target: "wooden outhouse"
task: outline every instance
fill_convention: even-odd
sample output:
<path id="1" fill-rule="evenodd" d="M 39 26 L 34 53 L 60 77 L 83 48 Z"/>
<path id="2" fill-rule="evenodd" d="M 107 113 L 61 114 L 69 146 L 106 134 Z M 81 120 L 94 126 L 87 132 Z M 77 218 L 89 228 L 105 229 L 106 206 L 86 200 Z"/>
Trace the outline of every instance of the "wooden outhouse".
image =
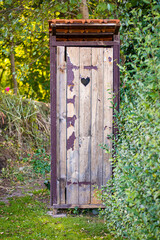
<path id="1" fill-rule="evenodd" d="M 109 154 L 104 152 L 99 144 L 106 144 L 110 148 L 113 146 L 109 135 L 115 134 L 116 130 L 113 119 L 114 113 L 113 102 L 116 109 L 118 110 L 119 104 L 119 67 L 118 69 L 120 47 L 119 34 L 120 20 L 97 19 L 93 19 L 66 20 L 62 19 L 56 20 L 54 19 L 49 21 L 50 43 L 50 68 L 51 114 L 51 205 L 55 208 L 73 208 L 76 206 L 80 208 L 93 208 L 102 207 L 101 202 L 96 198 L 95 191 L 96 187 L 101 188 L 112 175 L 112 167 L 109 158 Z"/>

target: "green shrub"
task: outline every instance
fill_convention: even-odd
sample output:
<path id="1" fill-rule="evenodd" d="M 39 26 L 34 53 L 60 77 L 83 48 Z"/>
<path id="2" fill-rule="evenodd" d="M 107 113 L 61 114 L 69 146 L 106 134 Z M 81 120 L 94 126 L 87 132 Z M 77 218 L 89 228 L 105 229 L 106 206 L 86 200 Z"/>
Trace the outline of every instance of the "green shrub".
<path id="1" fill-rule="evenodd" d="M 50 126 L 49 119 L 49 107 L 42 103 L 37 102 L 30 99 L 27 99 L 20 95 L 17 96 L 12 94 L 0 92 L 0 122 L 2 130 L 2 134 L 10 138 L 12 137 L 16 143 L 17 142 L 19 147 L 24 148 L 29 146 L 37 147 L 44 142 L 49 145 Z"/>
<path id="2" fill-rule="evenodd" d="M 48 174 L 50 171 L 50 161 L 51 163 L 50 155 L 48 155 L 45 151 L 45 149 L 41 148 L 43 149 L 37 149 L 37 150 L 34 155 L 33 155 L 31 159 L 31 163 L 33 164 L 33 170 L 34 170 L 36 174 L 43 174 L 41 175 L 45 176 L 47 172 Z"/>
<path id="3" fill-rule="evenodd" d="M 159 91 L 160 63 L 159 61 L 160 53 L 158 45 L 159 16 L 155 6 L 153 5 L 150 13 L 142 17 L 140 9 L 132 10 L 128 22 L 128 28 L 123 29 L 123 37 L 126 41 L 122 47 L 123 52 L 127 53 L 125 64 L 121 69 L 122 82 L 121 93 L 121 103 L 120 112 L 117 116 L 117 123 L 119 127 L 119 132 L 117 137 L 114 141 L 115 149 L 113 150 L 116 157 L 113 161 L 114 171 L 114 178 L 107 183 L 103 188 L 102 198 L 106 208 L 103 212 L 106 219 L 106 224 L 110 231 L 115 233 L 119 236 L 125 237 L 132 240 L 147 240 L 160 239 L 159 223 L 160 215 L 159 217 L 160 209 L 159 199 L 160 193 L 160 169 L 159 164 L 160 142 L 160 112 Z M 128 52 L 129 47 L 131 47 L 131 53 Z"/>

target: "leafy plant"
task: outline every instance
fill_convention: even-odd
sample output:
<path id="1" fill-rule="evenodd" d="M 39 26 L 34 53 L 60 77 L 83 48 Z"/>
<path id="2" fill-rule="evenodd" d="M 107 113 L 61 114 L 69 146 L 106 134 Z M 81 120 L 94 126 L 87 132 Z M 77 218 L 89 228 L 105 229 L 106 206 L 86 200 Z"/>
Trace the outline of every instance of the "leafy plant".
<path id="1" fill-rule="evenodd" d="M 45 176 L 47 172 L 48 174 L 50 171 L 50 164 L 51 158 L 50 160 L 50 155 L 46 154 L 45 149 L 41 148 L 43 149 L 38 149 L 34 155 L 33 156 L 32 155 L 31 162 L 33 166 L 33 168 L 36 174 L 43 174 L 41 175 Z"/>
<path id="2" fill-rule="evenodd" d="M 17 81 L 20 94 L 33 99 L 45 102 L 49 102 L 50 96 L 50 87 L 49 80 L 50 82 L 49 51 L 49 47 L 48 20 L 54 18 L 75 18 L 79 13 L 80 1 L 76 0 L 68 1 L 60 1 L 56 0 L 52 1 L 47 1 L 3 0 L 0 3 L 0 9 L 1 13 L 0 18 L 0 42 L 1 46 L 0 59 L 0 84 L 3 90 L 4 89 L 9 86 L 11 89 L 15 90 L 13 78 Z M 14 64 L 15 69 L 12 68 Z"/>
<path id="3" fill-rule="evenodd" d="M 78 215 L 79 213 L 79 208 L 77 207 L 76 206 L 73 210 L 73 214 L 74 214 Z"/>
<path id="4" fill-rule="evenodd" d="M 102 200 L 107 208 L 102 212 L 106 220 L 106 224 L 110 231 L 116 233 L 117 236 L 121 236 L 129 239 L 138 240 L 160 239 L 159 222 L 160 206 L 159 202 L 160 176 L 159 158 L 160 148 L 160 116 L 159 107 L 160 109 L 159 95 L 160 85 L 158 80 L 160 76 L 160 63 L 159 59 L 160 54 L 158 46 L 159 15 L 157 11 L 157 4 L 154 0 L 149 7 L 145 8 L 146 12 L 142 20 L 142 9 L 139 7 L 132 8 L 128 13 L 128 18 L 125 19 L 127 26 L 122 20 L 123 32 L 123 39 L 125 39 L 122 46 L 122 50 L 126 57 L 124 66 L 120 66 L 122 86 L 121 87 L 121 102 L 120 113 L 115 113 L 117 118 L 117 123 L 119 127 L 119 131 L 118 135 L 114 140 L 114 151 L 115 159 L 111 159 L 113 163 L 114 178 L 107 183 L 102 190 Z"/>
<path id="5" fill-rule="evenodd" d="M 47 145 L 49 141 L 50 126 L 49 125 L 49 108 L 42 104 L 34 101 L 30 99 L 27 99 L 20 95 L 16 96 L 11 94 L 3 93 L 1 91 L 0 100 L 0 111 L 3 116 L 2 127 L 3 125 L 3 135 L 7 132 L 9 137 L 13 137 L 18 143 L 18 147 L 28 147 L 28 142 L 30 142 L 30 145 L 39 146 L 39 144 L 45 141 Z"/>

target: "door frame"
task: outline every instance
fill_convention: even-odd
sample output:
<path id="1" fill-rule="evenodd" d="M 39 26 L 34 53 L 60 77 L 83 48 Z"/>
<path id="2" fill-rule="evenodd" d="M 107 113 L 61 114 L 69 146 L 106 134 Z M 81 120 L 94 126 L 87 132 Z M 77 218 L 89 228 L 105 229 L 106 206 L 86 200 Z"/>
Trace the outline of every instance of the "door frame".
<path id="1" fill-rule="evenodd" d="M 114 100 L 113 117 L 113 121 L 115 124 L 115 110 L 119 112 L 120 96 L 119 89 L 120 83 L 120 79 L 119 81 L 120 76 L 119 69 L 118 65 L 120 60 L 120 44 L 119 35 L 114 35 L 113 40 L 113 41 L 66 41 L 60 42 L 62 41 L 56 41 L 56 36 L 51 33 L 50 34 L 50 94 L 51 110 L 50 108 L 51 114 L 51 177 L 50 202 L 51 206 L 56 205 L 57 203 L 57 78 L 56 74 L 57 64 L 57 46 L 74 47 L 100 47 L 105 48 L 109 47 L 113 48 L 113 88 Z M 114 123 L 113 126 L 113 133 L 116 137 L 118 131 L 117 127 Z M 98 204 L 97 207 L 99 207 Z"/>

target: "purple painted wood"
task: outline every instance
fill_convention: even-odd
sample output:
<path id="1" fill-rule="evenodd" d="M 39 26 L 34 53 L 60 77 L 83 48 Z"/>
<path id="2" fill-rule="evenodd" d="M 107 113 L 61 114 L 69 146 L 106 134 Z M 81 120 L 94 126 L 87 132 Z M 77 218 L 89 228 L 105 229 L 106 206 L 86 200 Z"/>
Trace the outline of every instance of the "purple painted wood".
<path id="1" fill-rule="evenodd" d="M 82 47 L 80 46 L 87 47 L 103 47 L 119 45 L 119 41 L 55 41 L 52 46 L 63 46 L 78 47 Z"/>
<path id="2" fill-rule="evenodd" d="M 113 85 L 114 101 L 114 107 L 115 105 L 114 109 L 117 111 L 119 111 L 120 98 L 120 94 L 119 89 L 120 82 L 119 77 L 120 79 L 119 67 L 116 65 L 119 64 L 120 58 L 120 45 L 119 36 L 117 35 L 113 37 L 117 39 L 115 40 L 118 40 L 119 44 L 114 46 L 113 49 Z M 113 128 L 113 132 L 115 136 L 117 133 L 117 126 L 114 124 Z M 115 123 L 115 118 L 117 117 L 113 116 L 114 123 Z M 115 111 L 113 113 L 115 116 Z"/>
<path id="3" fill-rule="evenodd" d="M 120 76 L 119 67 L 116 65 L 119 64 L 120 58 L 120 46 L 119 35 L 115 35 L 114 38 L 115 39 L 119 41 L 119 44 L 113 47 L 113 80 L 113 92 L 115 97 L 114 100 L 114 106 L 115 106 L 113 110 L 113 133 L 115 137 L 116 138 L 117 138 L 118 130 L 118 126 L 117 128 L 116 121 L 115 110 L 118 111 L 119 111 L 120 99 Z M 114 167 L 112 167 L 112 179 L 114 176 Z M 115 158 L 115 150 L 112 157 Z M 113 149 L 115 149 L 115 147 L 113 144 Z"/>
<path id="4" fill-rule="evenodd" d="M 51 100 L 50 98 L 51 106 L 51 207 L 53 204 L 57 204 L 57 171 L 56 167 L 57 157 L 56 149 L 57 145 L 57 138 L 56 119 L 56 110 L 57 112 L 56 105 L 56 47 L 53 47 L 54 41 L 55 41 L 55 37 L 51 35 L 50 36 L 50 92 Z"/>

